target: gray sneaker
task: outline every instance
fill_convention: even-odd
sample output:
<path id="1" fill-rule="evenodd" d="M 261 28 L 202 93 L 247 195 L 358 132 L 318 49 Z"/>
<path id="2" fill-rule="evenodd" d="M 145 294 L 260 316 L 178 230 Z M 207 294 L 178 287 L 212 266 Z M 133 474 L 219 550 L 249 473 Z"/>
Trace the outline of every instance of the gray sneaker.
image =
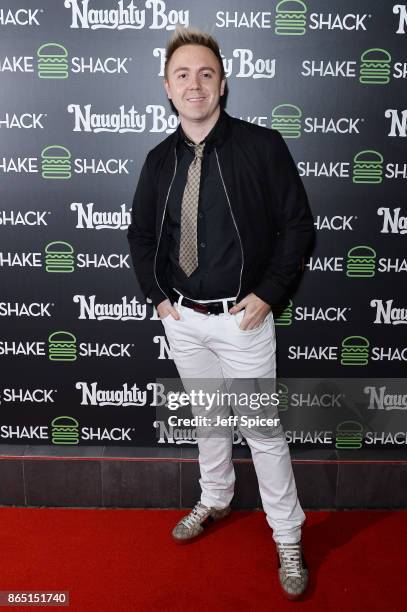
<path id="1" fill-rule="evenodd" d="M 173 529 L 172 534 L 173 538 L 179 543 L 184 543 L 199 536 L 210 523 L 221 519 L 227 516 L 231 510 L 230 506 L 223 508 L 207 507 L 199 501 L 188 515 L 184 516 Z"/>
<path id="2" fill-rule="evenodd" d="M 306 589 L 308 582 L 308 571 L 302 551 L 301 540 L 297 543 L 276 543 L 279 559 L 279 567 L 278 571 L 280 584 L 287 598 L 292 600 L 300 597 Z"/>

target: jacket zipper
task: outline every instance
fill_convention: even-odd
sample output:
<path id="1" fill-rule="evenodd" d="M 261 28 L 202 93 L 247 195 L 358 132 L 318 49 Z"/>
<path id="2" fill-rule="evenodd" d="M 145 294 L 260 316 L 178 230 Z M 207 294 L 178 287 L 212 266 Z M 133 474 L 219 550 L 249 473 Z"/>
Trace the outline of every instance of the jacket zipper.
<path id="1" fill-rule="evenodd" d="M 242 258 L 242 263 L 240 272 L 239 287 L 238 292 L 236 297 L 236 301 L 237 301 L 240 293 L 243 268 L 244 264 L 244 256 L 242 243 L 238 228 L 235 219 L 230 202 L 226 187 L 223 178 L 217 151 L 215 146 L 215 152 L 218 166 L 221 179 L 228 203 L 230 211 L 236 230 L 239 240 L 241 250 Z"/>
<path id="2" fill-rule="evenodd" d="M 176 148 L 174 148 L 175 162 L 174 172 L 170 183 L 166 198 L 165 203 L 164 209 L 161 222 L 160 232 L 158 240 L 157 245 L 154 261 L 154 273 L 155 279 L 159 288 L 169 300 L 169 296 L 165 293 L 159 283 L 156 273 L 156 264 L 159 245 L 161 238 L 164 219 L 168 200 L 171 188 L 175 177 L 177 166 L 177 159 Z"/>

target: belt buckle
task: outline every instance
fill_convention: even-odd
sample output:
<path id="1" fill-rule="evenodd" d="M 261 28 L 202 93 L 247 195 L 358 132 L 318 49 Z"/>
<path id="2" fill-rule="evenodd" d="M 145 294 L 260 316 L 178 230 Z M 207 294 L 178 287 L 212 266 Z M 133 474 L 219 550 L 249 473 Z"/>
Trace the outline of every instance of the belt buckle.
<path id="1" fill-rule="evenodd" d="M 208 308 L 208 307 L 202 304 L 194 303 L 193 308 L 195 310 L 198 312 L 205 313 L 203 314 L 208 314 L 209 309 Z"/>

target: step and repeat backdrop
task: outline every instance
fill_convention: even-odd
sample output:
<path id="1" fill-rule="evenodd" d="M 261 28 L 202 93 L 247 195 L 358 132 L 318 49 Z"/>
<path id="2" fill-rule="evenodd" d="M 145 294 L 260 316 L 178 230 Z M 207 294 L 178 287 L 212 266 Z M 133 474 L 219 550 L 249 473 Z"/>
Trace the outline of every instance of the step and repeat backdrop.
<path id="1" fill-rule="evenodd" d="M 0 444 L 106 444 L 157 447 L 196 443 L 194 430 L 158 421 L 155 408 L 160 392 L 159 380 L 178 377 L 162 325 L 152 305 L 142 297 L 131 263 L 126 236 L 135 187 L 147 152 L 176 129 L 178 122 L 163 89 L 165 45 L 177 25 L 198 27 L 211 33 L 220 44 L 229 90 L 226 110 L 229 114 L 281 132 L 295 160 L 313 210 L 317 235 L 315 250 L 305 263 L 302 284 L 282 313 L 276 313 L 280 407 L 289 443 L 324 448 L 390 447 L 403 453 L 407 442 L 407 397 L 403 387 L 407 363 L 407 305 L 405 287 L 407 276 L 407 3 L 384 0 L 311 0 L 191 2 L 155 0 L 0 0 L 0 368 Z M 236 432 L 236 444 L 244 443 Z"/>

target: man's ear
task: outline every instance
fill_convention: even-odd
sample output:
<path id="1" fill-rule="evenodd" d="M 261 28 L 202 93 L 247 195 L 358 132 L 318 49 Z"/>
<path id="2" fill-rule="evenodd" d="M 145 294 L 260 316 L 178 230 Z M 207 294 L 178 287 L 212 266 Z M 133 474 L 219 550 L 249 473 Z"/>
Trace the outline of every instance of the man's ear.
<path id="1" fill-rule="evenodd" d="M 167 79 L 164 79 L 164 85 L 168 98 L 171 99 L 171 96 L 169 91 L 169 87 Z"/>
<path id="2" fill-rule="evenodd" d="M 225 91 L 226 83 L 226 77 L 224 77 L 221 82 L 221 85 L 220 96 L 223 96 Z"/>

